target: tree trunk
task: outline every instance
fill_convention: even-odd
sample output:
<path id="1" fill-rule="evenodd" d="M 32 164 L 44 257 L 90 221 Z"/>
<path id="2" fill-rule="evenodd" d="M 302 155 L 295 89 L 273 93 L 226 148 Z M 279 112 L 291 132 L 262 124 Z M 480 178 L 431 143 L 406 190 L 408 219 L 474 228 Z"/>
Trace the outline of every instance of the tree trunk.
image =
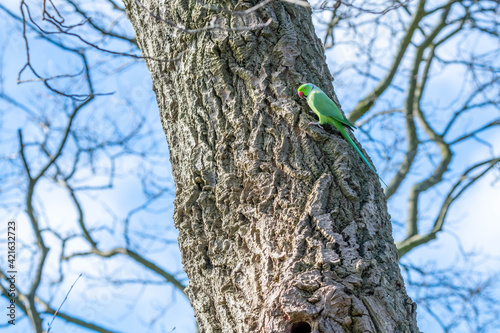
<path id="1" fill-rule="evenodd" d="M 174 222 L 179 231 L 179 242 L 185 270 L 190 280 L 187 290 L 201 332 L 417 332 L 415 305 L 407 295 L 399 269 L 385 197 L 377 178 L 335 129 L 307 125 L 315 118 L 304 101 L 299 101 L 296 91 L 300 83 L 313 82 L 335 99 L 321 41 L 315 35 L 310 9 L 275 0 L 250 15 L 240 16 L 203 8 L 200 3 L 207 2 L 233 10 L 242 11 L 256 4 L 256 0 L 250 2 L 194 0 L 142 1 L 148 12 L 134 0 L 126 0 L 127 12 L 135 28 L 139 44 L 145 56 L 158 59 L 172 59 L 185 52 L 178 61 L 169 62 L 147 59 L 169 147 L 176 189 Z M 273 23 L 266 28 L 240 32 L 214 30 L 188 34 L 170 27 L 160 17 L 190 29 L 201 28 L 212 23 L 232 28 L 255 25 L 272 18 Z"/>

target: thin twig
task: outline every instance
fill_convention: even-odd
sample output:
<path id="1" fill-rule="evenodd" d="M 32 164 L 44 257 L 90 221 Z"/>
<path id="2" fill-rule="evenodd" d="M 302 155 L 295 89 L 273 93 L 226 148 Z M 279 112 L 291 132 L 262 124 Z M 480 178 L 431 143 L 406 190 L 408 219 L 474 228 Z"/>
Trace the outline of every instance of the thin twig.
<path id="1" fill-rule="evenodd" d="M 52 328 L 52 324 L 56 317 L 59 311 L 60 310 L 67 299 L 74 286 L 78 280 L 82 275 L 83 274 L 80 274 L 71 286 L 64 299 L 59 307 L 54 314 L 53 318 L 52 319 L 48 326 L 47 333 L 49 333 L 51 328 Z"/>

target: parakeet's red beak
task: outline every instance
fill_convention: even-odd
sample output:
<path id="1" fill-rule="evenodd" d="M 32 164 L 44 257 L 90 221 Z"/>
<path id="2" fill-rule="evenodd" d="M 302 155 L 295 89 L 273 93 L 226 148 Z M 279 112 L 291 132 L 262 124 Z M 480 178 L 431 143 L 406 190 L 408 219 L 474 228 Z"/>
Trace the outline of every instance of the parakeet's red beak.
<path id="1" fill-rule="evenodd" d="M 299 91 L 298 94 L 300 98 L 304 97 L 304 93 L 301 91 Z"/>

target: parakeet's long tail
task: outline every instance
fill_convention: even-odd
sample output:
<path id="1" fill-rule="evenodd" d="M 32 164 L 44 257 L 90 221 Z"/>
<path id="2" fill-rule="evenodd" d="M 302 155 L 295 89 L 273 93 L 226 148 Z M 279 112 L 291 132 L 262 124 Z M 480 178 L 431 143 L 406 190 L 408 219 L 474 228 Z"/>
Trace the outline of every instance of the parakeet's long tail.
<path id="1" fill-rule="evenodd" d="M 357 146 L 350 137 L 342 124 L 331 124 L 333 125 L 340 131 L 342 135 L 351 145 L 357 152 L 358 154 L 371 170 L 376 174 L 383 184 L 387 187 L 387 185 L 384 181 L 379 175 L 374 168 L 368 161 Z"/>

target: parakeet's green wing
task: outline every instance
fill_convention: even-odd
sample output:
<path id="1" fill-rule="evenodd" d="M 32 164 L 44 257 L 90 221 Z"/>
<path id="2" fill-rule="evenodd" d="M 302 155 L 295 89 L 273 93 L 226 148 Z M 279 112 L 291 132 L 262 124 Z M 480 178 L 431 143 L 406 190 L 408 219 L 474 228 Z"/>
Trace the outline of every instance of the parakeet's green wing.
<path id="1" fill-rule="evenodd" d="M 326 116 L 331 117 L 352 129 L 356 127 L 347 120 L 342 114 L 336 105 L 325 93 L 321 91 L 322 92 L 315 92 L 310 94 L 310 98 L 313 105 L 322 115 Z"/>

